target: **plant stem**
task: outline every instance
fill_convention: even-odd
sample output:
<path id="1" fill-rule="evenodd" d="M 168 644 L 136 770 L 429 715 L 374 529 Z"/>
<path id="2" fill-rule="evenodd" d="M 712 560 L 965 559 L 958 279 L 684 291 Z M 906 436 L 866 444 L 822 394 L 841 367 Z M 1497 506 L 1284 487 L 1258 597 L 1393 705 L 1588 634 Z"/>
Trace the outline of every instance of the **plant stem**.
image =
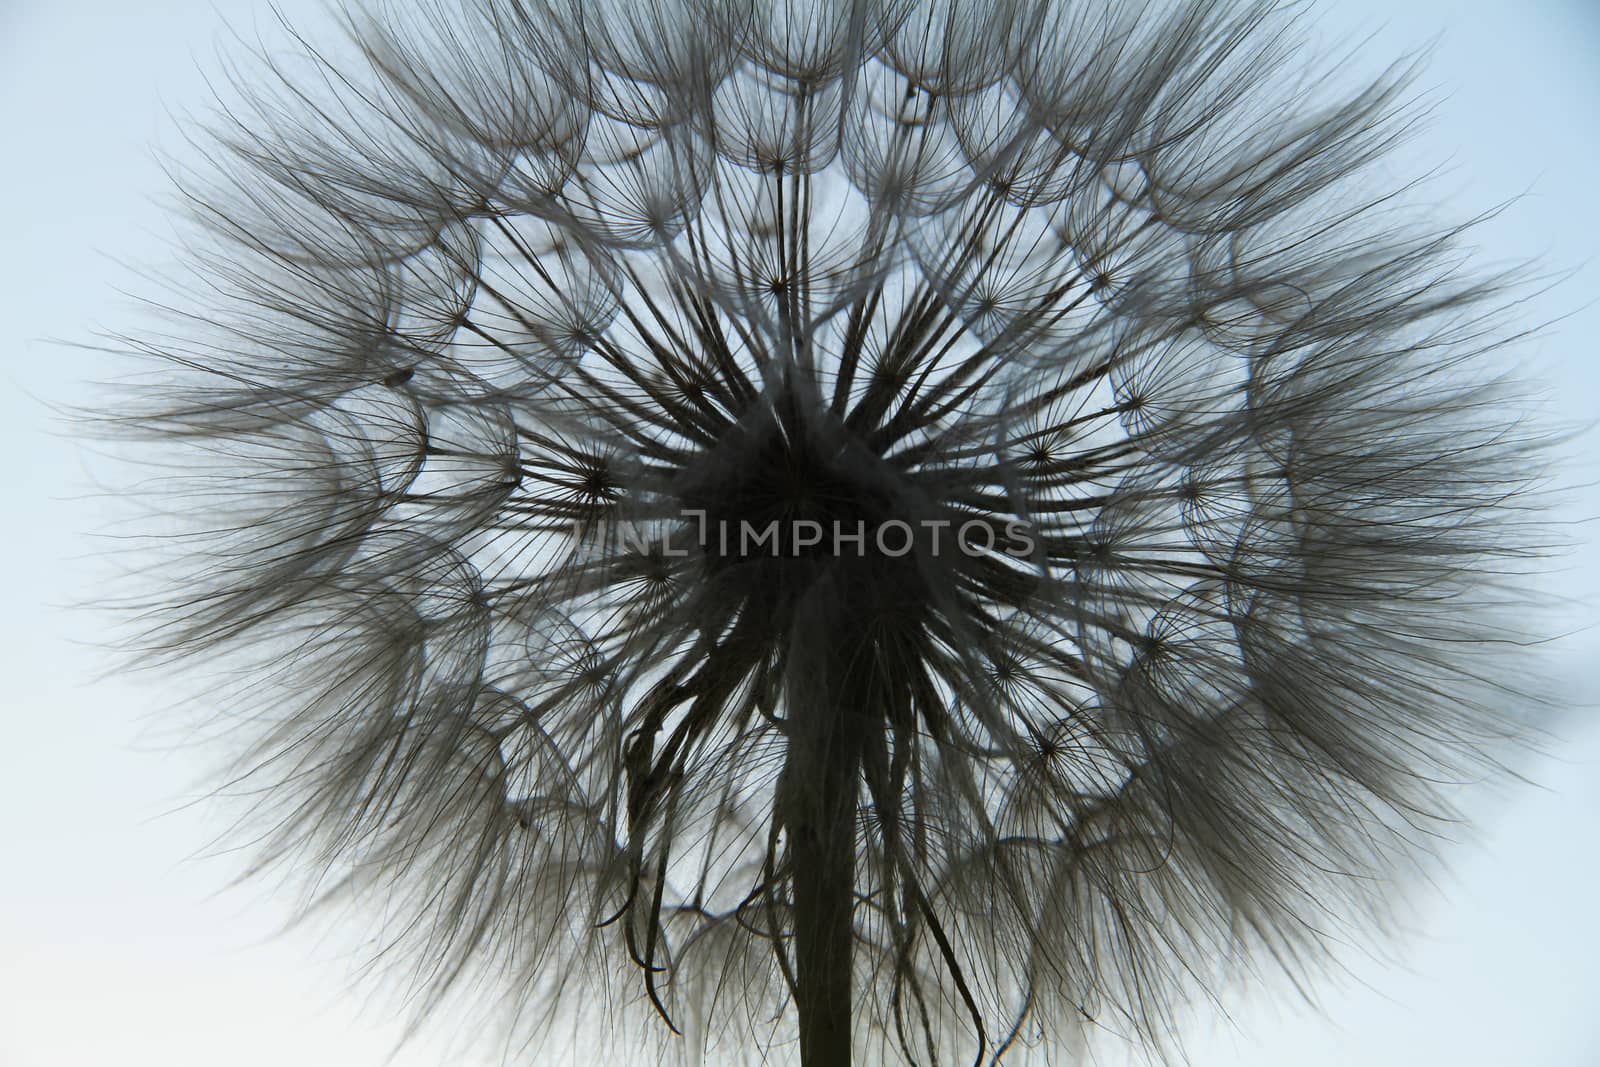
<path id="1" fill-rule="evenodd" d="M 849 751 L 857 746 L 823 744 L 807 755 L 792 750 L 788 768 L 798 771 L 796 756 L 805 763 L 805 773 L 791 778 L 791 853 L 793 865 L 795 986 L 802 1067 L 848 1067 L 851 1059 L 851 1032 L 855 827 L 859 756 Z"/>
<path id="2" fill-rule="evenodd" d="M 871 643 L 848 614 L 847 601 L 823 584 L 806 632 L 819 636 L 790 661 L 788 747 L 780 791 L 793 897 L 793 991 L 798 1017 L 802 1067 L 849 1067 L 851 1062 L 856 836 L 862 753 L 877 689 Z"/>

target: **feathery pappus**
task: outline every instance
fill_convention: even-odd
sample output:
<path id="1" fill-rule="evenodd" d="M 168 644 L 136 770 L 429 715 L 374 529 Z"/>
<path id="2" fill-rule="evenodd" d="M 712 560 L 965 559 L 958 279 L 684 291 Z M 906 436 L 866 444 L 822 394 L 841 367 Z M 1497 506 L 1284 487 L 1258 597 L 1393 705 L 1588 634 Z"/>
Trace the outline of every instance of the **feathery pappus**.
<path id="1" fill-rule="evenodd" d="M 207 162 L 181 177 L 195 231 L 171 331 L 131 345 L 156 361 L 119 420 L 177 467 L 164 488 L 183 529 L 162 538 L 146 648 L 161 660 L 230 665 L 211 705 L 252 738 L 236 772 L 259 801 L 261 864 L 305 872 L 323 895 L 371 903 L 386 952 L 409 961 L 422 1016 L 504 1001 L 528 1063 L 565 1046 L 639 1043 L 683 1061 L 839 1064 L 1063 1063 L 1094 1028 L 1170 1050 L 1179 1005 L 1241 973 L 1313 970 L 1333 939 L 1376 928 L 1392 883 L 1423 857 L 1448 806 L 1436 783 L 1486 774 L 1523 727 L 1511 660 L 1522 603 L 1514 577 L 1541 553 L 1534 511 L 1546 443 L 1496 349 L 1517 333 L 1505 277 L 1472 273 L 1456 227 L 1430 221 L 1373 167 L 1419 119 L 1405 62 L 1351 94 L 1305 63 L 1298 5 L 1235 0 L 643 0 L 370 0 L 343 13 L 355 58 L 335 61 L 307 40 L 234 69 L 237 94 L 203 128 Z"/>

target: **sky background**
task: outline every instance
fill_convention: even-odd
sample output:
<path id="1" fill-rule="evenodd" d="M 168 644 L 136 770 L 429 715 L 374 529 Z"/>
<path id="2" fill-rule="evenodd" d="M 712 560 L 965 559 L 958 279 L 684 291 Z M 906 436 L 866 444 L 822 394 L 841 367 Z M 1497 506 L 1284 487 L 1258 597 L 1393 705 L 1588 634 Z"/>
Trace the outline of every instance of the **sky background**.
<path id="1" fill-rule="evenodd" d="M 56 424 L 48 406 L 86 400 L 85 381 L 116 373 L 116 360 L 58 345 L 133 322 L 118 286 L 130 281 L 129 264 L 163 261 L 166 184 L 151 145 L 182 151 L 171 113 L 204 105 L 225 23 L 271 26 L 268 7 L 240 1 L 0 0 L 0 203 L 10 205 L 0 226 L 0 433 L 7 456 L 0 558 L 7 571 L 0 611 L 0 1067 L 271 1065 L 405 1066 L 443 1063 L 440 1044 L 419 1043 L 387 1059 L 402 1030 L 387 1004 L 352 990 L 350 949 L 334 936 L 277 935 L 290 909 L 266 887 L 230 890 L 240 859 L 200 857 L 217 826 L 196 799 L 202 760 L 169 744 L 158 684 L 105 674 L 103 620 L 66 606 L 95 599 L 98 545 L 87 534 L 106 521 L 83 451 Z M 1600 893 L 1600 711 L 1588 709 L 1560 724 L 1551 755 L 1529 766 L 1530 784 L 1477 797 L 1478 837 L 1454 852 L 1453 876 L 1424 896 L 1393 961 L 1350 954 L 1344 979 L 1320 987 L 1320 1010 L 1297 1008 L 1270 989 L 1230 998 L 1231 1021 L 1202 1013 L 1190 1042 L 1194 1064 L 1407 1065 L 1587 1067 L 1600 1062 Z M 1552 271 L 1576 271 L 1528 308 L 1530 320 L 1562 318 L 1530 350 L 1565 417 L 1593 421 L 1600 410 L 1600 305 L 1600 4 L 1555 0 L 1332 0 L 1319 6 L 1327 34 L 1372 33 L 1355 63 L 1372 63 L 1437 39 L 1424 84 L 1440 93 L 1438 119 L 1406 152 L 1419 160 L 1446 163 L 1447 217 L 1511 203 L 1477 235 L 1487 261 L 1540 257 Z M 1580 603 L 1600 603 L 1600 563 L 1593 555 L 1600 491 L 1575 491 L 1567 515 L 1579 547 L 1554 585 Z M 1600 696 L 1600 637 L 1589 631 L 1568 638 L 1548 657 L 1550 679 L 1580 701 Z M 326 21 L 314 5 L 288 0 L 281 7 L 311 32 Z M 1572 480 L 1594 479 L 1581 462 Z"/>

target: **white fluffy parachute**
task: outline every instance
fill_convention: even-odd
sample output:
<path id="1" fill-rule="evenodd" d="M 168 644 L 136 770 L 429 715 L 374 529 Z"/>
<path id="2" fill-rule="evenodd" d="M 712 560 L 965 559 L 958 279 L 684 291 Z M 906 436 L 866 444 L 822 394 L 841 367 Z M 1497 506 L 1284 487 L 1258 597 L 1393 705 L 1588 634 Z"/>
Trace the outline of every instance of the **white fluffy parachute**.
<path id="1" fill-rule="evenodd" d="M 173 468 L 143 648 L 163 660 L 230 667 L 208 706 L 247 735 L 233 779 L 259 798 L 261 858 L 371 908 L 387 959 L 407 960 L 421 1018 L 500 1005 L 531 1062 L 613 1045 L 692 1063 L 1062 1063 L 1094 1028 L 1170 1053 L 1178 1005 L 1241 974 L 1314 969 L 1332 940 L 1376 930 L 1395 882 L 1422 859 L 1446 805 L 1435 784 L 1489 771 L 1525 718 L 1506 655 L 1526 614 L 1517 576 L 1541 555 L 1533 507 L 1545 440 L 1493 353 L 1516 330 L 1506 279 L 1466 271 L 1454 228 L 1409 213 L 1373 167 L 1415 119 L 1404 64 L 1352 95 L 1306 68 L 1293 10 L 1258 2 L 910 0 L 431 0 L 350 10 L 348 61 L 301 42 L 236 69 L 236 97 L 205 130 L 210 164 L 182 179 L 193 211 L 192 285 L 166 300 L 175 328 L 132 343 L 156 368 L 118 417 Z"/>

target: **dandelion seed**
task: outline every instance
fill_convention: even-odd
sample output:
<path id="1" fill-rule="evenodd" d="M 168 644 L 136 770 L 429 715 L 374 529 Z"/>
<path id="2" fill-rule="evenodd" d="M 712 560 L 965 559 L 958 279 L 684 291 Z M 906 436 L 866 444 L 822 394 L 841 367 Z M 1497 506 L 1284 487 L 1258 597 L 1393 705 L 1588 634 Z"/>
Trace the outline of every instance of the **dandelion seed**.
<path id="1" fill-rule="evenodd" d="M 248 665 L 220 708 L 258 731 L 243 765 L 270 817 L 261 855 L 384 909 L 386 943 L 415 963 L 424 1016 L 461 989 L 492 980 L 536 1043 L 573 1024 L 591 1041 L 654 1042 L 664 1055 L 823 1065 L 1024 1062 L 1074 1049 L 1090 1026 L 1169 1048 L 1182 1002 L 1250 965 L 1305 973 L 1335 938 L 1381 921 L 1386 893 L 1448 810 L 1434 783 L 1486 771 L 1520 726 L 1496 658 L 1515 633 L 1506 576 L 1538 551 L 1526 519 L 1542 444 L 1488 356 L 1504 338 L 1504 281 L 1467 275 L 1456 237 L 1409 222 L 1365 169 L 1407 133 L 1409 65 L 1342 99 L 1315 77 L 1297 79 L 1296 11 L 1254 2 L 772 0 L 436 0 L 348 13 L 361 62 L 275 58 L 210 129 L 215 174 L 187 185 L 205 238 L 178 335 L 139 342 L 167 368 L 130 422 L 177 449 L 187 474 L 172 486 L 193 520 L 158 608 L 158 652 Z"/>

